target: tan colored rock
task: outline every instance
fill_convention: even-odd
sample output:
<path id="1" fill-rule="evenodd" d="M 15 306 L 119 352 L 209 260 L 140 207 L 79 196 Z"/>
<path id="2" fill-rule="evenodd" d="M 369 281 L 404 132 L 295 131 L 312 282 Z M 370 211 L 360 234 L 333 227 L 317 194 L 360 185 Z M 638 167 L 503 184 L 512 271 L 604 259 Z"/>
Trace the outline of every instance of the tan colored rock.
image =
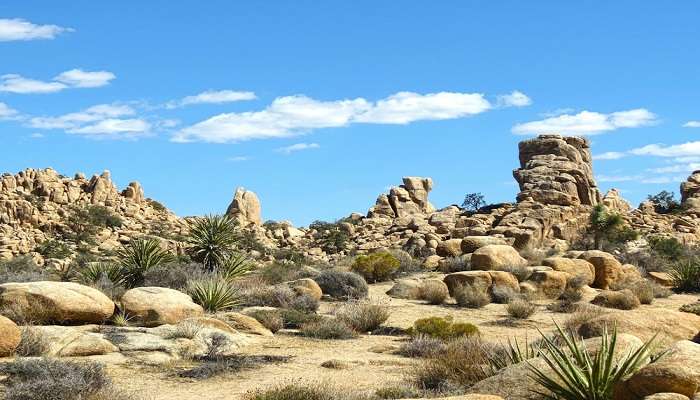
<path id="1" fill-rule="evenodd" d="M 485 246 L 490 245 L 511 245 L 510 241 L 504 238 L 499 237 L 487 236 L 467 236 L 462 239 L 461 245 L 461 249 L 463 253 L 473 253 L 478 249 Z"/>
<path id="2" fill-rule="evenodd" d="M 228 312 L 217 314 L 217 318 L 223 321 L 237 331 L 245 333 L 263 336 L 273 336 L 272 332 L 266 328 L 254 318 L 237 312 Z"/>
<path id="3" fill-rule="evenodd" d="M 318 284 L 313 280 L 309 278 L 304 278 L 296 280 L 285 283 L 299 296 L 306 295 L 316 300 L 321 300 L 323 294 L 322 290 Z"/>
<path id="4" fill-rule="evenodd" d="M 442 259 L 443 258 L 437 255 L 432 255 L 427 257 L 426 258 L 422 265 L 424 269 L 429 270 L 433 270 L 437 268 L 438 268 L 439 264 Z"/>
<path id="5" fill-rule="evenodd" d="M 21 332 L 18 326 L 11 320 L 0 315 L 0 357 L 6 357 L 12 355 L 21 341 Z"/>
<path id="6" fill-rule="evenodd" d="M 639 398 L 657 393 L 668 392 L 681 394 L 692 398 L 700 389 L 700 345 L 689 341 L 682 341 L 677 343 L 669 349 L 669 353 L 658 361 L 644 367 L 637 372 L 624 383 L 624 388 Z"/>
<path id="7" fill-rule="evenodd" d="M 665 310 L 661 312 L 651 312 L 643 307 L 635 310 L 619 311 L 610 309 L 605 312 L 601 311 L 600 315 L 583 323 L 579 329 L 578 333 L 587 338 L 601 335 L 605 326 L 612 327 L 614 324 L 619 332 L 633 335 L 645 341 L 649 340 L 656 335 L 659 342 L 663 344 L 671 344 L 677 341 L 691 339 L 700 329 L 700 316 L 694 314 L 671 310 Z"/>
<path id="8" fill-rule="evenodd" d="M 185 323 L 192 322 L 200 325 L 219 330 L 233 334 L 237 334 L 238 333 L 235 329 L 225 322 L 219 319 L 208 317 L 195 317 L 191 318 L 187 318 L 179 323 Z"/>
<path id="9" fill-rule="evenodd" d="M 456 257 L 462 255 L 462 250 L 461 246 L 462 242 L 462 239 L 449 239 L 439 243 L 436 250 L 437 255 L 444 257 Z"/>
<path id="10" fill-rule="evenodd" d="M 677 393 L 670 393 L 667 392 L 663 393 L 657 393 L 652 395 L 646 396 L 645 396 L 643 400 L 690 400 L 687 396 Z"/>
<path id="11" fill-rule="evenodd" d="M 650 278 L 655 282 L 663 286 L 670 287 L 674 287 L 674 282 L 672 276 L 668 273 L 664 272 L 652 271 L 647 273 Z"/>
<path id="12" fill-rule="evenodd" d="M 542 265 L 551 267 L 553 270 L 563 272 L 568 274 L 572 277 L 583 276 L 587 285 L 593 284 L 595 280 L 595 267 L 587 261 L 582 259 L 574 259 L 562 257 L 550 257 L 542 261 Z"/>
<path id="13" fill-rule="evenodd" d="M 419 300 L 421 296 L 422 282 L 418 280 L 414 279 L 401 279 L 394 283 L 391 289 L 385 293 L 388 295 L 395 298 L 413 300 Z"/>
<path id="14" fill-rule="evenodd" d="M 462 286 L 474 286 L 486 291 L 490 288 L 493 282 L 493 279 L 489 271 L 464 271 L 462 272 L 458 272 L 446 275 L 443 280 L 447 286 L 451 296 L 454 296 L 455 289 Z"/>
<path id="15" fill-rule="evenodd" d="M 522 267 L 527 266 L 528 262 L 512 247 L 507 245 L 488 245 L 478 249 L 472 254 L 471 261 L 472 268 L 478 270 L 505 270 L 514 267 Z"/>
<path id="16" fill-rule="evenodd" d="M 204 312 L 203 308 L 192 301 L 191 297 L 186 294 L 170 288 L 154 287 L 140 287 L 128 290 L 122 297 L 121 300 L 123 311 L 132 318 L 135 324 L 141 325 L 149 327 L 167 324 L 176 324 L 185 319 L 202 316 Z"/>
<path id="17" fill-rule="evenodd" d="M 235 192 L 234 197 L 226 212 L 226 214 L 238 220 L 241 225 L 246 226 L 251 224 L 257 226 L 262 225 L 260 201 L 255 193 L 244 188 L 238 187 Z"/>
<path id="18" fill-rule="evenodd" d="M 534 286 L 536 294 L 542 297 L 550 299 L 556 299 L 560 297 L 566 288 L 569 275 L 566 273 L 558 271 L 534 271 L 525 283 L 527 283 Z"/>
<path id="19" fill-rule="evenodd" d="M 145 199 L 144 192 L 139 182 L 130 182 L 126 189 L 122 190 L 122 195 L 126 198 L 131 200 L 136 203 L 139 204 L 143 203 Z"/>
<path id="20" fill-rule="evenodd" d="M 403 185 L 391 188 L 389 194 L 383 194 L 378 197 L 375 205 L 368 211 L 368 218 L 380 217 L 389 218 L 399 218 L 416 215 L 425 215 L 435 211 L 435 209 L 428 200 L 428 195 L 432 188 L 433 184 L 431 178 L 411 177 L 403 177 Z"/>
<path id="21" fill-rule="evenodd" d="M 612 284 L 621 279 L 623 275 L 623 271 L 621 263 L 610 254 L 605 252 L 594 250 L 583 252 L 579 258 L 587 261 L 593 265 L 595 269 L 595 279 L 593 285 L 593 287 L 601 289 L 609 289 Z"/>
<path id="22" fill-rule="evenodd" d="M 593 304 L 604 307 L 626 310 L 630 310 L 640 306 L 640 302 L 636 295 L 629 289 L 626 289 L 617 291 L 605 290 L 599 293 L 591 302 Z"/>
<path id="23" fill-rule="evenodd" d="M 48 344 L 48 350 L 45 356 L 60 357 L 79 357 L 108 354 L 119 351 L 117 347 L 109 341 L 104 338 L 102 334 L 98 333 L 99 326 L 95 325 L 73 326 L 52 326 L 34 326 L 26 328 L 32 330 Z"/>
<path id="24" fill-rule="evenodd" d="M 72 282 L 38 281 L 40 282 L 12 283 L 0 284 L 0 308 L 8 306 L 24 314 L 29 320 L 38 315 L 40 319 L 64 323 L 101 323 L 111 317 L 114 312 L 114 302 L 98 290 Z"/>
<path id="25" fill-rule="evenodd" d="M 495 287 L 508 288 L 515 292 L 519 292 L 519 283 L 516 277 L 512 274 L 508 272 L 504 271 L 487 271 L 491 277 L 491 291 Z"/>

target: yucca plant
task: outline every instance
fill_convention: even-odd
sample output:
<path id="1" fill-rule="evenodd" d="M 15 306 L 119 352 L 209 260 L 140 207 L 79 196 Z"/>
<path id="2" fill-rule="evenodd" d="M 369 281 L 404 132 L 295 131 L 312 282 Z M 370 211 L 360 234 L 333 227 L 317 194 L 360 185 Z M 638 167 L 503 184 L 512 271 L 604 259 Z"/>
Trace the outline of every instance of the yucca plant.
<path id="1" fill-rule="evenodd" d="M 510 340 L 509 338 L 507 345 L 500 346 L 496 351 L 489 352 L 488 359 L 490 367 L 494 373 L 510 365 L 517 364 L 522 362 L 539 356 L 541 349 L 537 343 L 529 341 L 526 336 L 523 344 L 520 343 L 517 338 Z"/>
<path id="2" fill-rule="evenodd" d="M 90 284 L 99 282 L 105 276 L 109 281 L 115 285 L 123 285 L 125 282 L 125 274 L 120 265 L 115 263 L 107 262 L 94 262 L 88 264 L 82 269 L 78 271 L 78 277 L 81 282 Z"/>
<path id="3" fill-rule="evenodd" d="M 213 271 L 225 261 L 231 254 L 234 250 L 237 238 L 236 223 L 232 218 L 227 215 L 206 215 L 206 216 L 192 220 L 189 225 L 189 233 L 187 239 L 189 246 L 189 253 L 193 260 L 202 263 L 209 271 Z"/>
<path id="4" fill-rule="evenodd" d="M 127 287 L 134 287 L 142 283 L 144 279 L 144 274 L 151 269 L 160 265 L 173 261 L 174 258 L 171 253 L 161 247 L 159 241 L 155 239 L 133 239 L 128 244 L 117 251 L 116 255 L 119 261 L 119 265 L 124 275 L 124 280 Z"/>
<path id="5" fill-rule="evenodd" d="M 535 391 L 541 398 L 551 400 L 611 400 L 615 383 L 625 380 L 650 360 L 650 350 L 655 340 L 656 335 L 637 349 L 624 354 L 616 354 L 617 341 L 618 337 L 616 326 L 610 335 L 608 329 L 604 327 L 599 349 L 592 355 L 580 339 L 570 332 L 565 332 L 556 324 L 558 332 L 565 346 L 559 347 L 553 338 L 548 337 L 541 333 L 543 338 L 543 349 L 540 355 L 545 361 L 551 370 L 544 370 L 529 364 L 529 369 L 532 374 L 531 378 L 546 390 L 540 391 Z"/>
<path id="6" fill-rule="evenodd" d="M 680 291 L 693 292 L 700 291 L 700 260 L 696 257 L 690 257 L 690 258 L 677 262 L 671 265 L 668 271 L 670 275 L 675 288 Z"/>
<path id="7" fill-rule="evenodd" d="M 123 327 L 129 327 L 132 319 L 133 318 L 121 310 L 120 312 L 116 313 L 112 316 L 112 323 L 114 326 Z"/>
<path id="8" fill-rule="evenodd" d="M 238 291 L 229 280 L 223 277 L 217 275 L 210 277 L 190 282 L 187 288 L 187 292 L 192 298 L 194 302 L 200 305 L 207 311 L 212 313 L 231 309 L 239 304 L 239 295 Z"/>
<path id="9" fill-rule="evenodd" d="M 232 253 L 224 259 L 216 268 L 219 275 L 228 280 L 233 280 L 249 273 L 252 269 L 253 265 L 245 254 L 238 253 Z"/>

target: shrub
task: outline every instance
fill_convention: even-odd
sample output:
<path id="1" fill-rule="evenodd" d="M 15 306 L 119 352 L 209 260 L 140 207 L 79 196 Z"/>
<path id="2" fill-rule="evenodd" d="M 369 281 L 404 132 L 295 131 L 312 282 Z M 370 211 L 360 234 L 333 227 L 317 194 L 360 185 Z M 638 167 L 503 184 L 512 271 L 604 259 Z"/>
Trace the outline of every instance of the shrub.
<path id="1" fill-rule="evenodd" d="M 685 252 L 685 246 L 674 237 L 651 236 L 646 238 L 651 250 L 655 253 L 667 259 L 677 259 L 682 257 Z"/>
<path id="2" fill-rule="evenodd" d="M 276 284 L 299 279 L 305 277 L 303 271 L 297 264 L 286 262 L 274 262 L 264 266 L 260 271 L 260 275 L 264 281 L 270 284 Z"/>
<path id="3" fill-rule="evenodd" d="M 675 288 L 680 291 L 691 292 L 695 292 L 700 291 L 700 260 L 696 257 L 692 257 L 685 260 L 680 261 L 671 265 L 669 271 Z"/>
<path id="4" fill-rule="evenodd" d="M 630 289 L 626 289 L 619 291 L 604 291 L 594 298 L 591 302 L 593 304 L 605 307 L 626 310 L 630 310 L 639 307 L 640 302 L 636 295 Z"/>
<path id="5" fill-rule="evenodd" d="M 45 258 L 64 259 L 70 256 L 71 252 L 68 246 L 63 242 L 56 240 L 47 240 L 38 245 L 35 250 Z"/>
<path id="6" fill-rule="evenodd" d="M 157 201 L 152 199 L 148 199 L 148 204 L 157 211 L 162 212 L 167 210 L 167 208 L 161 203 Z"/>
<path id="7" fill-rule="evenodd" d="M 562 293 L 559 298 L 559 300 L 571 303 L 574 303 L 579 301 L 583 298 L 583 294 L 581 290 L 580 289 L 576 289 L 569 287 L 567 287 Z"/>
<path id="8" fill-rule="evenodd" d="M 636 296 L 641 304 L 651 304 L 654 299 L 654 290 L 650 282 L 644 279 L 636 278 L 629 278 L 620 280 L 611 285 L 611 289 L 616 290 L 621 290 L 628 289 Z"/>
<path id="9" fill-rule="evenodd" d="M 494 285 L 491 290 L 491 298 L 494 303 L 501 304 L 507 304 L 518 297 L 519 293 L 514 290 L 509 286 L 500 285 Z"/>
<path id="10" fill-rule="evenodd" d="M 453 339 L 448 342 L 444 351 L 425 360 L 416 366 L 412 372 L 417 386 L 424 389 L 441 391 L 451 387 L 468 387 L 494 374 L 489 365 L 489 353 L 483 342 L 477 337 L 465 337 L 457 339 Z"/>
<path id="11" fill-rule="evenodd" d="M 443 282 L 434 280 L 425 280 L 420 289 L 420 298 L 426 301 L 430 304 L 437 305 L 442 304 L 449 296 L 449 292 L 447 286 Z"/>
<path id="12" fill-rule="evenodd" d="M 356 331 L 361 333 L 373 331 L 379 328 L 390 316 L 389 308 L 387 305 L 371 300 L 361 300 L 351 302 L 342 306 L 336 313 L 336 319 L 341 322 L 346 324 Z"/>
<path id="13" fill-rule="evenodd" d="M 523 282 L 527 280 L 532 274 L 531 270 L 524 266 L 512 266 L 504 268 L 504 271 L 509 272 L 515 276 L 518 281 L 519 282 Z"/>
<path id="14" fill-rule="evenodd" d="M 507 306 L 507 311 L 510 316 L 517 319 L 527 319 L 535 313 L 537 309 L 536 305 L 533 304 L 526 300 L 522 299 L 514 299 L 509 302 Z"/>
<path id="15" fill-rule="evenodd" d="M 189 282 L 186 292 L 191 296 L 193 301 L 202 306 L 207 312 L 217 312 L 231 309 L 239 304 L 239 297 L 238 292 L 234 286 L 226 279 L 217 276 Z"/>
<path id="16" fill-rule="evenodd" d="M 231 252 L 222 260 L 218 264 L 214 271 L 224 278 L 230 281 L 241 277 L 249 273 L 252 269 L 253 265 L 247 256 L 239 253 Z"/>
<path id="17" fill-rule="evenodd" d="M 421 264 L 418 260 L 414 258 L 407 252 L 401 249 L 391 249 L 387 252 L 399 261 L 399 265 L 398 272 L 405 273 L 417 272 L 422 270 Z"/>
<path id="18" fill-rule="evenodd" d="M 358 256 L 351 267 L 353 271 L 361 275 L 369 282 L 385 281 L 391 278 L 396 272 L 400 265 L 400 261 L 387 252 L 379 252 L 366 255 Z"/>
<path id="19" fill-rule="evenodd" d="M 314 279 L 325 294 L 337 299 L 357 299 L 366 297 L 368 292 L 368 287 L 364 278 L 356 273 L 336 270 L 328 270 L 323 272 Z"/>
<path id="20" fill-rule="evenodd" d="M 26 255 L 24 256 L 18 256 L 6 261 L 0 261 L 0 284 L 10 282 L 31 282 L 36 281 L 51 280 L 50 275 L 34 262 L 31 256 Z"/>
<path id="21" fill-rule="evenodd" d="M 155 239 L 133 239 L 125 246 L 118 250 L 116 253 L 122 272 L 126 286 L 131 287 L 135 287 L 142 284 L 144 280 L 144 275 L 150 270 L 158 266 L 172 261 L 173 257 L 169 252 L 161 248 L 160 242 Z"/>
<path id="22" fill-rule="evenodd" d="M 175 262 L 159 265 L 150 269 L 144 273 L 144 277 L 143 286 L 149 286 L 164 287 L 179 290 L 186 289 L 188 281 L 200 279 L 205 277 L 205 273 L 202 265 L 197 263 L 190 262 L 186 263 Z"/>
<path id="23" fill-rule="evenodd" d="M 50 349 L 50 341 L 37 329 L 31 326 L 23 326 L 21 329 L 21 340 L 15 352 L 16 355 L 23 357 L 31 357 L 44 356 Z"/>
<path id="24" fill-rule="evenodd" d="M 82 363 L 57 359 L 42 358 L 22 359 L 9 363 L 0 365 L 0 373 L 9 377 L 5 380 L 6 387 L 5 400 L 55 400 L 98 399 L 106 395 L 113 400 L 128 398 L 113 389 L 104 368 L 101 364 L 90 362 Z"/>
<path id="25" fill-rule="evenodd" d="M 309 226 L 309 228 L 317 231 L 315 239 L 316 239 L 316 244 L 325 252 L 329 254 L 336 254 L 345 250 L 349 239 L 349 235 L 347 231 L 341 227 L 340 222 L 332 223 L 321 221 L 314 221 Z"/>
<path id="26" fill-rule="evenodd" d="M 121 327 L 125 327 L 130 326 L 132 317 L 131 317 L 123 311 L 119 311 L 114 314 L 111 319 L 112 324 L 115 326 Z"/>
<path id="27" fill-rule="evenodd" d="M 463 255 L 456 257 L 449 257 L 439 264 L 439 268 L 440 272 L 447 273 L 459 272 L 464 271 L 469 271 L 471 268 L 470 262 L 470 258 Z"/>
<path id="28" fill-rule="evenodd" d="M 465 195 L 464 200 L 462 204 L 462 208 L 466 209 L 469 211 L 475 212 L 486 205 L 486 203 L 484 195 L 480 193 L 469 193 Z"/>
<path id="29" fill-rule="evenodd" d="M 528 365 L 532 377 L 544 390 L 540 393 L 547 397 L 553 397 L 545 393 L 553 393 L 557 399 L 574 400 L 607 399 L 612 398 L 614 388 L 617 383 L 626 379 L 648 362 L 650 351 L 656 336 L 637 349 L 616 357 L 617 335 L 616 327 L 609 336 L 606 328 L 602 335 L 599 349 L 593 355 L 571 332 L 566 332 L 557 325 L 558 332 L 565 345 L 563 349 L 559 344 L 543 334 L 543 351 L 541 355 L 555 373 L 551 373 L 548 369 L 544 370 Z"/>
<path id="30" fill-rule="evenodd" d="M 573 301 L 565 299 L 561 299 L 553 303 L 547 305 L 547 309 L 553 312 L 558 313 L 573 313 L 579 309 L 579 304 Z"/>
<path id="31" fill-rule="evenodd" d="M 375 396 L 380 399 L 386 399 L 384 400 L 395 399 L 405 399 L 418 398 L 423 397 L 423 393 L 417 389 L 411 386 L 407 385 L 402 385 L 398 386 L 393 386 L 377 389 L 375 392 Z"/>
<path id="32" fill-rule="evenodd" d="M 669 297 L 674 293 L 670 289 L 666 287 L 655 282 L 650 282 L 651 284 L 653 294 L 654 298 L 665 298 Z"/>
<path id="33" fill-rule="evenodd" d="M 416 358 L 423 358 L 432 356 L 443 352 L 446 346 L 444 340 L 439 338 L 427 335 L 420 334 L 411 338 L 411 340 L 405 343 L 397 350 L 397 354 L 407 357 Z"/>
<path id="34" fill-rule="evenodd" d="M 490 303 L 491 299 L 488 293 L 474 286 L 466 285 L 455 287 L 453 295 L 457 303 L 460 307 L 476 308 L 480 308 Z"/>
<path id="35" fill-rule="evenodd" d="M 300 332 L 302 336 L 319 339 L 338 339 L 340 340 L 356 338 L 357 334 L 355 330 L 344 322 L 336 320 L 332 318 L 321 318 L 317 320 L 305 323 L 301 327 Z"/>
<path id="36" fill-rule="evenodd" d="M 683 312 L 692 313 L 700 316 L 700 301 L 698 302 L 683 305 L 678 309 Z"/>
<path id="37" fill-rule="evenodd" d="M 599 317 L 605 313 L 600 309 L 589 305 L 585 305 L 585 307 L 578 307 L 574 313 L 567 319 L 564 326 L 566 330 L 572 332 L 581 333 L 581 328 Z"/>
<path id="38" fill-rule="evenodd" d="M 447 339 L 462 336 L 467 336 L 478 335 L 479 331 L 475 325 L 468 323 L 454 323 L 451 317 L 430 317 L 421 319 L 415 321 L 412 328 L 409 329 L 409 333 L 413 336 L 420 335 L 424 335 L 441 339 Z"/>
<path id="39" fill-rule="evenodd" d="M 275 310 L 258 310 L 248 314 L 252 317 L 262 324 L 262 325 L 273 333 L 276 333 L 284 327 L 284 321 L 279 311 Z"/>
<path id="40" fill-rule="evenodd" d="M 199 322 L 195 320 L 185 320 L 180 322 L 175 325 L 168 331 L 164 334 L 164 338 L 169 339 L 178 339 L 180 338 L 193 339 L 202 331 L 203 325 Z"/>
<path id="41" fill-rule="evenodd" d="M 244 400 L 372 400 L 369 396 L 353 393 L 326 383 L 307 383 L 293 382 L 263 390 L 258 390 L 247 393 L 244 397 Z"/>
<path id="42" fill-rule="evenodd" d="M 96 226 L 111 228 L 122 227 L 122 221 L 120 217 L 116 215 L 106 207 L 97 205 L 93 205 L 88 207 L 87 211 L 88 215 L 88 221 L 91 225 Z"/>
<path id="43" fill-rule="evenodd" d="M 237 225 L 235 221 L 227 215 L 207 215 L 203 217 L 194 219 L 189 222 L 189 232 L 187 240 L 189 246 L 188 251 L 193 260 L 202 263 L 208 270 L 212 271 L 227 259 L 234 250 L 236 245 L 237 235 L 236 229 Z"/>
<path id="44" fill-rule="evenodd" d="M 296 295 L 292 289 L 285 285 L 267 286 L 260 285 L 247 287 L 240 290 L 241 304 L 248 306 L 266 306 L 280 308 L 287 308 L 292 302 L 295 299 Z"/>
<path id="45" fill-rule="evenodd" d="M 320 301 L 313 297 L 307 294 L 302 294 L 295 297 L 288 303 L 288 308 L 308 313 L 316 312 L 320 306 Z"/>
<path id="46" fill-rule="evenodd" d="M 285 327 L 295 329 L 300 328 L 303 324 L 320 320 L 322 317 L 316 314 L 306 313 L 301 311 L 290 309 L 279 310 L 281 316 Z"/>

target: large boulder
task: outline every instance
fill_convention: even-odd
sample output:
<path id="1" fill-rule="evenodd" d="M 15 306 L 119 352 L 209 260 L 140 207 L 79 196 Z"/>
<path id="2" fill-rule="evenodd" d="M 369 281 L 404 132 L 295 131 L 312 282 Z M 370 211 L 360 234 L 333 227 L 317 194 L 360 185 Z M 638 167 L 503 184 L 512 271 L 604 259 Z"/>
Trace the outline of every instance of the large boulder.
<path id="1" fill-rule="evenodd" d="M 615 400 L 637 400 L 656 393 L 676 393 L 691 397 L 700 391 L 700 345 L 689 341 L 681 341 L 672 346 L 666 355 L 656 362 L 649 364 L 642 368 L 627 380 L 617 386 Z"/>
<path id="2" fill-rule="evenodd" d="M 71 324 L 92 323 L 101 323 L 110 318 L 114 312 L 114 303 L 99 290 L 72 282 L 38 281 L 40 282 L 12 283 L 0 284 L 0 309 L 4 307 L 11 307 L 14 311 L 22 314 L 26 320 L 38 315 L 40 320 Z"/>
<path id="3" fill-rule="evenodd" d="M 0 357 L 6 357 L 12 355 L 21 341 L 21 332 L 18 326 L 14 322 L 7 318 L 0 316 Z"/>
<path id="4" fill-rule="evenodd" d="M 624 311 L 610 310 L 601 310 L 600 315 L 588 320 L 581 325 L 578 331 L 583 337 L 601 336 L 605 326 L 609 328 L 616 325 L 618 332 L 633 335 L 643 340 L 650 340 L 655 334 L 660 342 L 670 344 L 677 341 L 691 339 L 700 329 L 700 316 L 673 310 L 663 310 L 663 312 L 651 312 L 647 309 L 641 308 L 633 310 Z"/>
<path id="5" fill-rule="evenodd" d="M 508 245 L 487 245 L 478 249 L 472 254 L 471 261 L 472 268 L 476 270 L 506 270 L 515 267 L 527 267 L 528 261 L 521 256 L 516 249 Z"/>
<path id="6" fill-rule="evenodd" d="M 423 286 L 422 282 L 416 279 L 402 279 L 395 282 L 393 286 L 385 293 L 392 297 L 401 299 L 416 300 L 420 299 L 421 295 L 422 286 Z"/>
<path id="7" fill-rule="evenodd" d="M 76 357 L 100 355 L 117 352 L 118 348 L 99 333 L 99 327 L 96 325 L 87 325 L 83 326 L 36 326 L 25 328 L 32 330 L 34 334 L 42 338 L 48 345 L 46 356 L 63 357 Z"/>
<path id="8" fill-rule="evenodd" d="M 568 274 L 572 277 L 582 276 L 584 278 L 587 285 L 592 285 L 595 280 L 595 267 L 589 262 L 583 259 L 575 259 L 563 257 L 550 257 L 542 261 L 542 265 L 551 267 L 553 270 L 563 272 Z"/>
<path id="9" fill-rule="evenodd" d="M 462 286 L 469 286 L 476 287 L 486 292 L 491 287 L 493 280 L 489 271 L 464 271 L 462 272 L 458 272 L 446 275 L 443 280 L 447 286 L 451 296 L 454 296 L 456 289 Z"/>
<path id="10" fill-rule="evenodd" d="M 463 253 L 472 253 L 482 247 L 489 245 L 511 245 L 512 240 L 507 240 L 506 238 L 490 236 L 467 236 L 462 239 L 461 244 L 461 249 Z"/>
<path id="11" fill-rule="evenodd" d="M 309 278 L 303 278 L 285 283 L 290 287 L 298 296 L 305 295 L 310 297 L 316 300 L 321 300 L 323 294 L 322 290 L 318 284 L 313 280 Z"/>
<path id="12" fill-rule="evenodd" d="M 601 289 L 608 289 L 617 281 L 623 277 L 624 273 L 621 263 L 612 255 L 603 251 L 592 250 L 582 253 L 578 258 L 585 260 L 593 265 L 595 269 L 595 279 L 593 285 L 593 287 Z"/>
<path id="13" fill-rule="evenodd" d="M 225 312 L 217 315 L 217 318 L 223 321 L 237 331 L 250 334 L 264 336 L 273 336 L 272 332 L 266 328 L 258 321 L 254 318 L 237 312 Z"/>
<path id="14" fill-rule="evenodd" d="M 121 298 L 121 304 L 124 312 L 128 315 L 133 318 L 134 323 L 148 327 L 157 326 L 165 324 L 176 324 L 185 319 L 200 316 L 204 314 L 203 308 L 199 305 L 194 303 L 188 295 L 173 289 L 158 287 L 141 287 L 128 290 Z"/>
<path id="15" fill-rule="evenodd" d="M 227 210 L 226 214 L 239 221 L 242 226 L 254 225 L 259 226 L 262 224 L 261 213 L 261 207 L 260 202 L 257 196 L 254 192 L 246 190 L 245 188 L 240 187 L 235 190 L 234 197 Z"/>
<path id="16" fill-rule="evenodd" d="M 426 215 L 436 210 L 428 200 L 428 194 L 432 189 L 433 183 L 431 178 L 413 177 L 403 177 L 403 185 L 397 186 L 391 188 L 389 194 L 383 194 L 378 197 L 375 205 L 369 210 L 368 215 L 369 218 L 378 217 L 399 218 L 417 215 Z"/>
<path id="17" fill-rule="evenodd" d="M 520 290 L 534 297 L 540 298 L 555 299 L 560 297 L 566 288 L 569 275 L 566 273 L 558 271 L 534 271 L 530 276 L 527 281 L 520 283 Z"/>
<path id="18" fill-rule="evenodd" d="M 444 257 L 459 257 L 462 253 L 462 249 L 461 245 L 462 243 L 462 239 L 449 239 L 439 243 L 436 249 L 437 255 Z"/>

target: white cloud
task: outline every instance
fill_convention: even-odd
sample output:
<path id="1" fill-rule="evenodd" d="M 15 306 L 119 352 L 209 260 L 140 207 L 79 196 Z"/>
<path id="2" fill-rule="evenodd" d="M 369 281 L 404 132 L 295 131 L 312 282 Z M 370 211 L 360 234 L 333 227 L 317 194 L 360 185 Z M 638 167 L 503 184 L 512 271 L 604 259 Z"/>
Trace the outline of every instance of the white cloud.
<path id="1" fill-rule="evenodd" d="M 672 173 L 691 172 L 700 169 L 700 163 L 689 163 L 685 164 L 677 164 L 669 166 L 649 169 L 649 171 L 656 173 Z"/>
<path id="2" fill-rule="evenodd" d="M 226 90 L 216 91 L 210 90 L 191 96 L 187 96 L 180 100 L 167 103 L 165 108 L 174 108 L 196 104 L 217 104 L 241 101 L 253 100 L 257 98 L 254 92 L 246 91 L 240 91 Z"/>
<path id="3" fill-rule="evenodd" d="M 617 112 L 606 114 L 588 111 L 582 111 L 577 114 L 565 114 L 538 121 L 534 121 L 515 125 L 512 129 L 513 133 L 521 135 L 552 133 L 558 133 L 572 135 L 593 135 L 615 130 L 619 128 L 633 128 L 652 125 L 657 122 L 656 115 L 645 109 L 635 109 Z"/>
<path id="4" fill-rule="evenodd" d="M 44 138 L 45 136 L 45 135 L 40 133 L 33 133 L 29 136 L 32 138 L 37 138 L 35 139 Z"/>
<path id="5" fill-rule="evenodd" d="M 0 102 L 0 120 L 5 119 L 10 119 L 16 117 L 18 114 L 18 112 L 10 107 L 6 104 L 2 102 Z"/>
<path id="6" fill-rule="evenodd" d="M 7 92 L 21 94 L 27 94 L 52 93 L 64 90 L 70 88 L 92 88 L 107 85 L 111 80 L 115 79 L 115 75 L 107 71 L 97 71 L 93 72 L 74 69 L 62 73 L 57 76 L 51 81 L 44 81 L 27 78 L 17 74 L 8 74 L 0 76 L 0 92 Z"/>
<path id="7" fill-rule="evenodd" d="M 58 117 L 35 117 L 30 119 L 28 123 L 30 127 L 41 129 L 76 129 L 88 123 L 92 123 L 109 118 L 113 118 L 127 116 L 135 114 L 135 111 L 130 107 L 126 105 L 102 104 L 90 107 L 82 111 L 63 115 Z"/>
<path id="8" fill-rule="evenodd" d="M 174 135 L 173 140 L 178 142 L 203 141 L 218 143 L 236 142 L 255 139 L 290 137 L 307 133 L 314 129 L 343 127 L 353 123 L 406 124 L 420 120 L 440 120 L 466 117 L 484 112 L 492 108 L 491 104 L 480 94 L 442 92 L 422 95 L 410 92 L 400 92 L 374 103 L 362 98 L 327 101 L 316 100 L 302 95 L 278 97 L 266 108 L 262 111 L 220 114 L 181 130 Z"/>
<path id="9" fill-rule="evenodd" d="M 286 154 L 290 154 L 294 152 L 305 150 L 314 149 L 320 148 L 320 145 L 316 143 L 298 143 L 292 145 L 276 149 L 276 151 Z"/>
<path id="10" fill-rule="evenodd" d="M 68 129 L 67 132 L 76 134 L 96 136 L 119 137 L 132 137 L 144 135 L 150 132 L 151 126 L 148 122 L 141 119 L 117 119 L 112 118 L 99 121 L 93 124 L 86 125 L 79 128 Z"/>
<path id="11" fill-rule="evenodd" d="M 532 100 L 528 96 L 521 92 L 516 90 L 506 95 L 502 95 L 498 96 L 497 100 L 498 106 L 509 107 L 522 107 L 527 106 L 532 104 Z"/>
<path id="12" fill-rule="evenodd" d="M 63 72 L 53 79 L 53 80 L 66 84 L 67 86 L 79 88 L 91 88 L 104 86 L 117 77 L 113 73 L 106 71 L 93 71 L 95 72 L 84 71 L 80 69 L 73 69 Z"/>
<path id="13" fill-rule="evenodd" d="M 610 151 L 612 152 L 607 152 L 592 156 L 594 160 L 614 160 L 622 158 L 626 156 L 627 155 L 623 152 L 618 152 Z"/>
<path id="14" fill-rule="evenodd" d="M 600 175 L 595 177 L 598 182 L 619 182 L 636 181 L 642 179 L 642 176 L 638 175 L 633 176 L 629 175 L 611 175 L 613 176 L 605 175 Z"/>
<path id="15" fill-rule="evenodd" d="M 700 128 L 700 121 L 687 121 L 683 126 L 683 127 L 690 128 Z"/>
<path id="16" fill-rule="evenodd" d="M 246 156 L 235 156 L 227 159 L 228 161 L 235 162 L 242 162 L 250 160 L 250 157 Z"/>
<path id="17" fill-rule="evenodd" d="M 27 125 L 32 128 L 43 129 L 60 129 L 72 134 L 82 135 L 103 138 L 133 138 L 150 135 L 155 125 L 143 118 L 135 117 L 136 111 L 128 105 L 118 104 L 100 104 L 88 108 L 84 110 L 55 117 L 35 117 L 28 120 Z M 167 121 L 156 121 L 155 127 L 160 128 L 168 125 Z"/>
<path id="18" fill-rule="evenodd" d="M 552 111 L 542 113 L 538 114 L 543 117 L 549 118 L 550 117 L 555 117 L 564 114 L 570 114 L 576 111 L 574 108 L 559 108 Z"/>
<path id="19" fill-rule="evenodd" d="M 662 144 L 652 144 L 630 150 L 629 153 L 636 155 L 643 155 L 663 157 L 687 157 L 700 156 L 700 141 L 695 141 L 691 142 L 688 142 L 681 144 L 667 146 Z"/>
<path id="20" fill-rule="evenodd" d="M 0 42 L 7 41 L 24 41 L 40 39 L 52 39 L 64 32 L 72 31 L 72 29 L 53 25 L 38 25 L 22 19 L 0 19 Z"/>

